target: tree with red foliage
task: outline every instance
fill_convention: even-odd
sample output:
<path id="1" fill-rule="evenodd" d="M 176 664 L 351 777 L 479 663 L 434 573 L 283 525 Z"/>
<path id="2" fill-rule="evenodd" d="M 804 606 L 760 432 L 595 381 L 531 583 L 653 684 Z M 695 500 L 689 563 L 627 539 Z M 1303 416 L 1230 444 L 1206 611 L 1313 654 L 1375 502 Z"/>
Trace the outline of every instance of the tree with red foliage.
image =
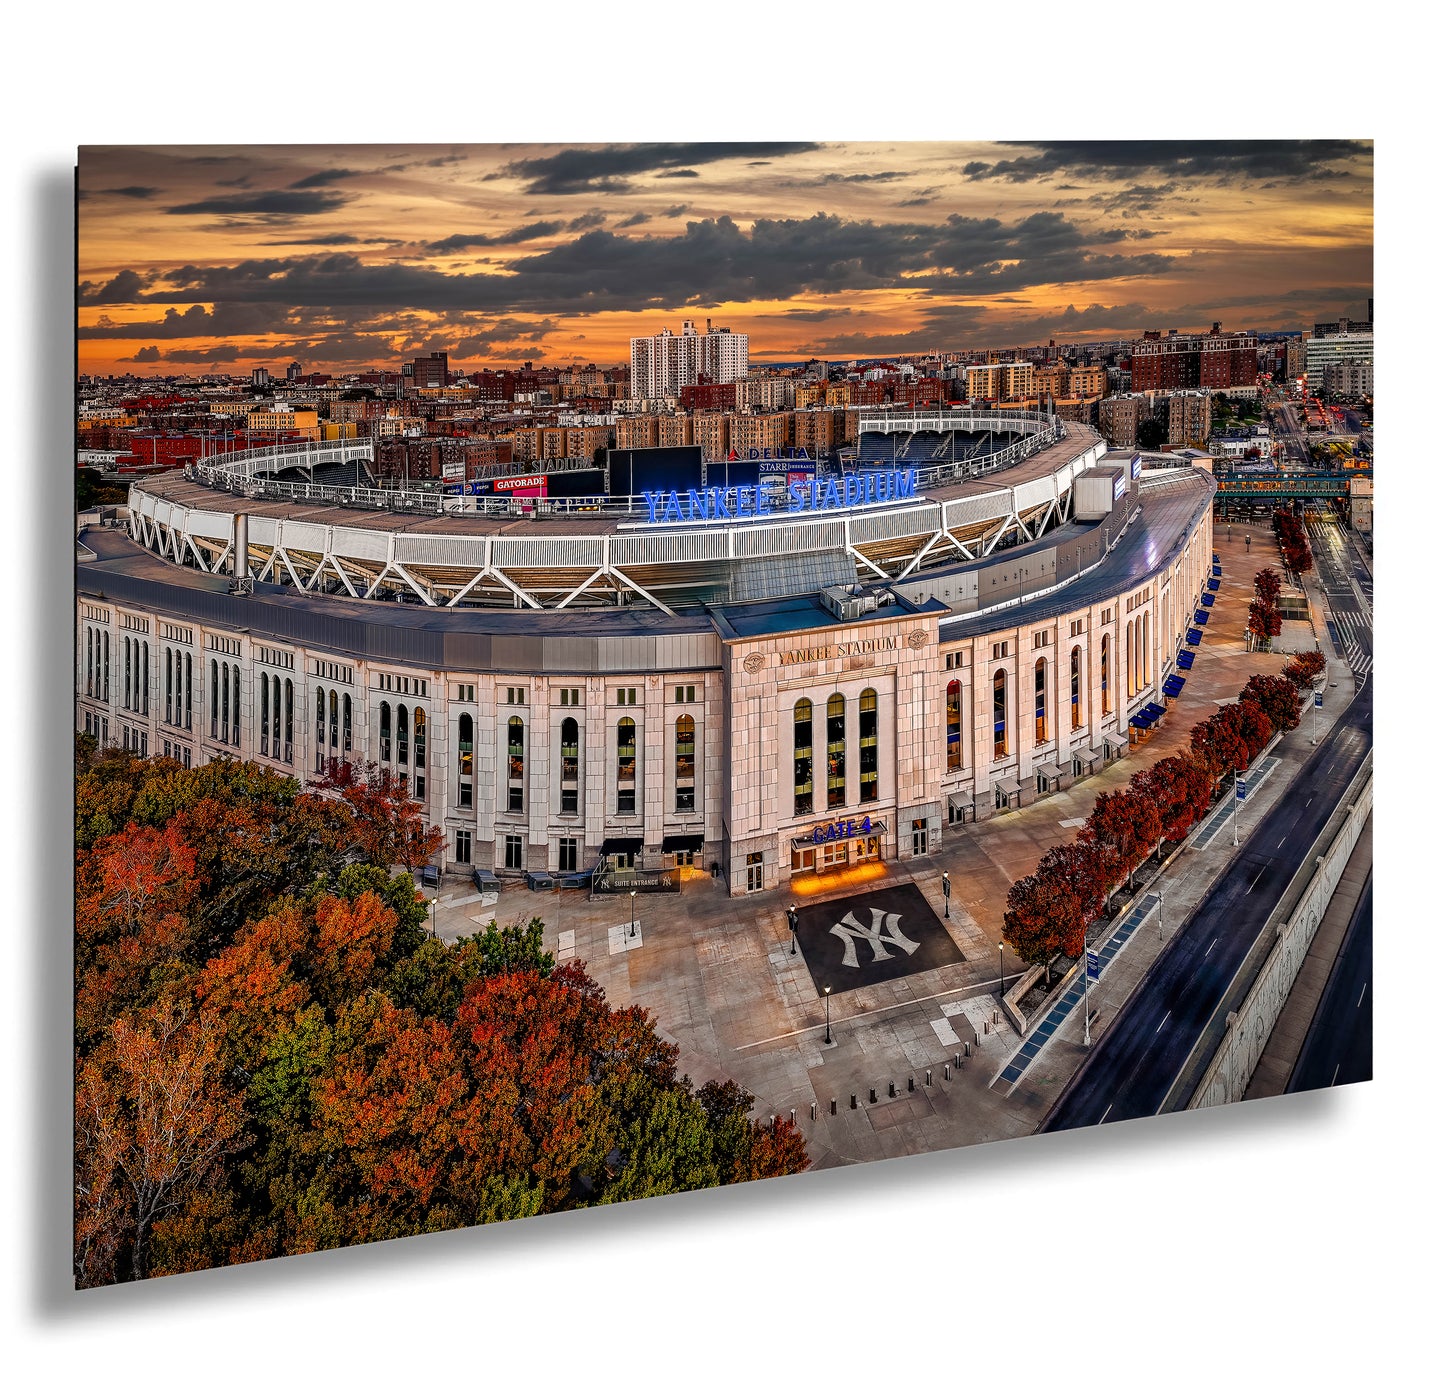
<path id="1" fill-rule="evenodd" d="M 1160 819 L 1157 807 L 1131 787 L 1099 794 L 1084 830 L 1096 843 L 1114 850 L 1120 873 L 1130 876 L 1160 839 Z"/>
<path id="2" fill-rule="evenodd" d="M 1301 712 L 1301 703 L 1298 688 L 1289 680 L 1280 676 L 1256 675 L 1250 678 L 1239 697 L 1241 703 L 1248 701 L 1258 705 L 1268 717 L 1275 731 L 1289 731 L 1298 726 Z"/>
<path id="3" fill-rule="evenodd" d="M 410 872 L 431 862 L 434 855 L 445 847 L 445 836 L 439 827 L 424 825 L 422 803 L 411 797 L 406 778 L 369 760 L 361 764 L 341 763 L 316 778 L 316 787 L 338 798 L 349 810 L 353 818 L 353 838 L 367 862 L 385 868 L 400 864 Z"/>
<path id="4" fill-rule="evenodd" d="M 1208 771 L 1191 755 L 1170 755 L 1135 775 L 1130 785 L 1142 798 L 1152 803 L 1158 812 L 1162 839 L 1174 843 L 1181 841 L 1209 807 L 1212 783 Z"/>
<path id="5" fill-rule="evenodd" d="M 1326 663 L 1323 654 L 1318 651 L 1300 653 L 1288 662 L 1283 669 L 1283 675 L 1300 689 L 1311 688 L 1315 680 L 1326 672 Z"/>
<path id="6" fill-rule="evenodd" d="M 1087 927 L 1082 898 L 1078 889 L 1035 873 L 1015 882 L 1009 890 L 1001 936 L 1022 960 L 1031 965 L 1048 966 L 1058 955 L 1067 953 L 1074 929 Z M 1082 933 L 1080 929 L 1076 940 L 1082 950 Z"/>
<path id="7" fill-rule="evenodd" d="M 1208 719 L 1194 725 L 1190 733 L 1191 752 L 1202 764 L 1213 782 L 1217 782 L 1224 774 L 1238 770 L 1248 764 L 1248 750 L 1241 737 L 1239 705 L 1231 704 L 1222 707 Z"/>
<path id="8" fill-rule="evenodd" d="M 1247 754 L 1244 766 L 1251 764 L 1273 737 L 1277 729 L 1268 714 L 1252 699 L 1244 699 L 1236 706 L 1228 706 L 1239 710 L 1239 732 Z"/>
<path id="9" fill-rule="evenodd" d="M 1256 596 L 1268 607 L 1272 607 L 1278 602 L 1282 588 L 1282 581 L 1279 574 L 1273 568 L 1264 568 L 1256 574 L 1254 580 Z"/>

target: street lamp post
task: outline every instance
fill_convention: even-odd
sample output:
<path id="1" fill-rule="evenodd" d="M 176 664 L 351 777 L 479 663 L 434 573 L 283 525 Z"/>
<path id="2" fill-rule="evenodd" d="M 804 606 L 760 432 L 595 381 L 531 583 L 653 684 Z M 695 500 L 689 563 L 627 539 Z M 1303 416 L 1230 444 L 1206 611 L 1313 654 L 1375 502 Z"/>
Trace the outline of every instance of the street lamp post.
<path id="1" fill-rule="evenodd" d="M 791 943 L 790 954 L 796 955 L 797 950 L 796 935 L 798 923 L 797 911 L 795 905 L 790 905 L 787 915 L 792 939 Z"/>
<path id="2" fill-rule="evenodd" d="M 1164 916 L 1163 912 L 1164 902 L 1164 897 L 1161 889 L 1159 896 L 1158 908 L 1159 940 L 1162 944 L 1164 925 Z"/>
<path id="3" fill-rule="evenodd" d="M 1083 959 L 1084 977 L 1084 1023 L 1083 1044 L 1085 1048 L 1091 1047 L 1089 999 L 1089 973 L 1087 935 L 1086 931 L 1084 939 Z"/>
<path id="4" fill-rule="evenodd" d="M 636 890 L 630 891 L 631 903 L 631 922 L 630 926 L 629 937 L 636 937 Z"/>
<path id="5" fill-rule="evenodd" d="M 1240 802 L 1238 790 L 1239 773 L 1237 768 L 1233 771 L 1235 785 L 1232 803 L 1233 811 L 1233 844 L 1236 848 L 1239 844 L 1238 827 L 1238 809 Z"/>
<path id="6" fill-rule="evenodd" d="M 945 919 L 950 918 L 950 912 L 949 908 L 951 892 L 951 881 L 948 873 L 944 872 L 942 876 L 942 889 L 945 899 Z"/>
<path id="7" fill-rule="evenodd" d="M 831 1032 L 830 1005 L 831 985 L 824 985 L 823 990 L 825 1002 L 825 1044 L 832 1045 Z"/>
<path id="8" fill-rule="evenodd" d="M 998 948 L 1000 959 L 999 992 L 1001 1003 L 1004 995 L 1004 971 L 1003 962 L 1004 944 L 1001 939 L 998 944 Z"/>
<path id="9" fill-rule="evenodd" d="M 1251 535 L 1246 534 L 1245 538 L 1246 548 L 1246 553 L 1250 552 L 1251 540 Z"/>
<path id="10" fill-rule="evenodd" d="M 431 934 L 434 939 L 436 935 L 436 912 L 438 899 L 434 896 L 430 901 L 431 923 Z"/>

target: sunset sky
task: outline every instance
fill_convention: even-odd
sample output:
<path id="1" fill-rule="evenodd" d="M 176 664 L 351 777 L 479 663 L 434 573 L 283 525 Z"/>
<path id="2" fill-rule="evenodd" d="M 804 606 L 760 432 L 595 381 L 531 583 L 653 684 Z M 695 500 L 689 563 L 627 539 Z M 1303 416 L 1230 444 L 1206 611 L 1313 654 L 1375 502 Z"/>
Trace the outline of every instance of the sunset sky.
<path id="1" fill-rule="evenodd" d="M 1369 141 L 1008 142 L 1004 143 L 825 142 L 426 146 L 87 147 L 81 150 L 79 188 L 79 366 L 81 373 L 247 372 L 299 360 L 307 371 L 392 367 L 419 351 L 448 350 L 453 366 L 624 362 L 630 339 L 694 317 L 749 334 L 752 359 L 835 358 L 1133 336 L 1146 329 L 1307 329 L 1317 319 L 1364 316 L 1373 278 L 1373 151 Z"/>

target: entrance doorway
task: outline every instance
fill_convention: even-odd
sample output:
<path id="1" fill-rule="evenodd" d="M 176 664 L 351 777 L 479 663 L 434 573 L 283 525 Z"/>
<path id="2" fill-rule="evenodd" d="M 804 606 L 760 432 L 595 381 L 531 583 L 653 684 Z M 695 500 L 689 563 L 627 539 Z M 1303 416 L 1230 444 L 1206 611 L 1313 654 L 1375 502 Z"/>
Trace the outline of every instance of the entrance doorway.
<path id="1" fill-rule="evenodd" d="M 929 849 L 928 828 L 926 819 L 915 819 L 912 823 L 912 851 L 915 856 L 926 855 Z"/>

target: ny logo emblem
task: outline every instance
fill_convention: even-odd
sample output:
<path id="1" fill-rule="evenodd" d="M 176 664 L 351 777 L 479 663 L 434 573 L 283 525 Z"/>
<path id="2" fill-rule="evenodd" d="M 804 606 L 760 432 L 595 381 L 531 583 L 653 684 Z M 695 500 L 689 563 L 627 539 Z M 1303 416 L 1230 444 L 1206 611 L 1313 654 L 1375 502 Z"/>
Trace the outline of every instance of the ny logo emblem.
<path id="1" fill-rule="evenodd" d="M 857 969 L 859 965 L 854 937 L 860 937 L 867 941 L 872 951 L 874 963 L 891 958 L 891 953 L 884 949 L 885 941 L 911 956 L 921 944 L 908 938 L 900 929 L 900 915 L 872 908 L 872 927 L 866 929 L 850 910 L 841 921 L 828 929 L 831 934 L 840 938 L 845 944 L 844 966 Z M 886 922 L 887 932 L 882 930 Z"/>

